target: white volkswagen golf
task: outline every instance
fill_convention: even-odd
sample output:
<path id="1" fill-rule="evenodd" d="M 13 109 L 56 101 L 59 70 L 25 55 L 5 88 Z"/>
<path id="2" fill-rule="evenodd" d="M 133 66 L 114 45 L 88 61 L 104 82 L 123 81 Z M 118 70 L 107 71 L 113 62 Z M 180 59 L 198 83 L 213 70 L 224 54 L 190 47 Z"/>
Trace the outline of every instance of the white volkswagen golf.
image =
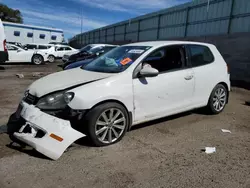
<path id="1" fill-rule="evenodd" d="M 157 41 L 155 42 L 145 42 L 129 44 L 118 47 L 82 67 L 51 74 L 36 81 L 29 86 L 16 112 L 16 117 L 20 119 L 20 123 L 10 134 L 15 138 L 31 146 L 45 155 L 55 160 L 59 158 L 67 147 L 76 140 L 87 135 L 96 146 L 105 146 L 119 142 L 131 126 L 159 118 L 206 106 L 211 113 L 216 114 L 222 112 L 228 101 L 230 86 L 228 67 L 222 56 L 214 45 L 204 43 L 173 41 Z"/>

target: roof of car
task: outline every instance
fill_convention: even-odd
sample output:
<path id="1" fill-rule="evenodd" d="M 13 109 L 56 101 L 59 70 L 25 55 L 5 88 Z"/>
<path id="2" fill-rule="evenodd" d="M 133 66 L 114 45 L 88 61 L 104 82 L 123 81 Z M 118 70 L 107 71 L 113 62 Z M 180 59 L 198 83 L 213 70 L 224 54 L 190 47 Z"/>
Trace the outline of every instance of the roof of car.
<path id="1" fill-rule="evenodd" d="M 52 44 L 46 44 L 42 43 L 44 44 L 40 43 L 27 43 L 24 45 L 47 45 L 52 46 Z"/>
<path id="2" fill-rule="evenodd" d="M 181 44 L 195 44 L 204 45 L 208 46 L 213 44 L 199 42 L 185 41 L 149 41 L 147 42 L 142 42 L 132 43 L 124 45 L 125 46 L 156 46 L 154 47 L 159 46 L 166 45 Z"/>

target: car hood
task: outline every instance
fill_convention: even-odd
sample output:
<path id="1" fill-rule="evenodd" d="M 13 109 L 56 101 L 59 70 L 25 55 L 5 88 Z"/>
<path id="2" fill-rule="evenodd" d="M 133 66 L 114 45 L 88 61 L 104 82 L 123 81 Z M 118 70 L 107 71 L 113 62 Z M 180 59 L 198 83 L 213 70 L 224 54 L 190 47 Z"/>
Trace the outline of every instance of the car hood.
<path id="1" fill-rule="evenodd" d="M 28 89 L 30 94 L 31 94 L 37 97 L 40 97 L 49 93 L 57 91 L 62 90 L 78 85 L 85 84 L 105 78 L 106 78 L 111 76 L 115 74 L 103 73 L 88 71 L 86 71 L 80 68 L 74 68 L 76 69 L 72 69 L 55 73 L 51 74 L 39 79 L 31 84 Z"/>

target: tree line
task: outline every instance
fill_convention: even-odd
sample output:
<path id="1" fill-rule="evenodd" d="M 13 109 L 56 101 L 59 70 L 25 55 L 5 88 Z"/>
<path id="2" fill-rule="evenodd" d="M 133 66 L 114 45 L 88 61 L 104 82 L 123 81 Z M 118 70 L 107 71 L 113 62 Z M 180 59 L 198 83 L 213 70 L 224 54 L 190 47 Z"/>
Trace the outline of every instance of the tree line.
<path id="1" fill-rule="evenodd" d="M 23 23 L 23 20 L 21 12 L 18 10 L 17 10 L 10 8 L 7 6 L 1 3 L 0 4 L 0 17 L 2 21 L 17 23 Z"/>

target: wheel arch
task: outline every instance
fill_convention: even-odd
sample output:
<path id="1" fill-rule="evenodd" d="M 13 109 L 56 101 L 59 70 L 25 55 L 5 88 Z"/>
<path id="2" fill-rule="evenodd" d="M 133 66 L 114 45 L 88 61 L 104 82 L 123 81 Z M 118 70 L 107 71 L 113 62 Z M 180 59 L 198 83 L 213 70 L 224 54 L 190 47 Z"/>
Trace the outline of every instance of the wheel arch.
<path id="1" fill-rule="evenodd" d="M 129 131 L 132 125 L 133 119 L 133 113 L 130 111 L 128 109 L 125 104 L 118 100 L 114 99 L 109 99 L 99 102 L 93 106 L 92 105 L 91 109 L 88 110 L 90 110 L 96 107 L 96 106 L 103 105 L 101 104 L 112 102 L 117 103 L 123 106 L 126 111 L 127 111 L 129 118 L 129 122 L 128 131 Z"/>
<path id="2" fill-rule="evenodd" d="M 39 54 L 38 52 L 37 54 L 33 54 L 31 60 L 32 64 L 33 63 L 33 59 L 35 56 L 39 56 L 42 57 L 42 64 L 44 62 L 44 58 L 43 55 Z"/>
<path id="3" fill-rule="evenodd" d="M 228 83 L 223 82 L 219 82 L 221 83 L 218 83 L 215 87 L 220 84 L 224 86 L 227 90 L 227 99 L 226 103 L 228 103 L 229 99 L 229 88 L 227 84 Z"/>
<path id="4" fill-rule="evenodd" d="M 207 103 L 208 104 L 210 98 L 215 87 L 220 84 L 224 86 L 227 90 L 227 99 L 226 103 L 228 103 L 229 97 L 229 88 L 226 82 L 220 82 L 216 84 L 213 88 L 209 96 Z"/>

